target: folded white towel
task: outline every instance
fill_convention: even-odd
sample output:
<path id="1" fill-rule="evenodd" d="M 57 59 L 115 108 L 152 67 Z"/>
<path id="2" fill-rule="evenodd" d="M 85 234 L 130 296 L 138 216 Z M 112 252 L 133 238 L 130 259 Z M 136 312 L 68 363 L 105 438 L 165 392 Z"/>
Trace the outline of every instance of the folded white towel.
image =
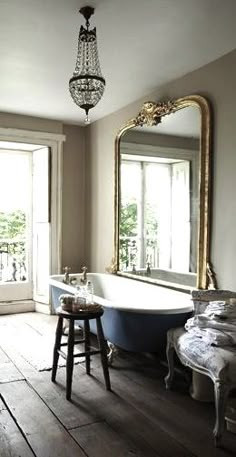
<path id="1" fill-rule="evenodd" d="M 197 315 L 187 320 L 185 327 L 187 331 L 192 333 L 199 337 L 203 338 L 209 344 L 213 344 L 218 346 L 229 345 L 236 345 L 236 319 L 232 319 L 222 320 L 219 318 L 214 318 L 205 314 L 200 314 L 202 315 Z"/>
<path id="2" fill-rule="evenodd" d="M 214 329 L 207 329 L 195 327 L 191 328 L 190 328 L 188 332 L 196 337 L 201 338 L 206 344 L 210 345 L 221 346 L 219 347 L 236 345 L 236 333 L 231 333 L 229 332 L 225 333 L 221 331 Z"/>
<path id="3" fill-rule="evenodd" d="M 221 316 L 223 318 L 228 318 L 228 317 L 232 318 L 236 318 L 236 308 L 235 304 L 231 302 L 221 301 L 215 301 L 209 303 L 204 312 L 204 314 L 213 316 L 213 315 L 217 316 Z"/>
<path id="4" fill-rule="evenodd" d="M 197 314 L 186 322 L 185 329 L 192 334 L 200 338 L 210 345 L 224 346 L 227 345 L 236 345 L 236 299 L 230 299 L 223 301 L 211 301 L 209 303 L 201 314 Z"/>
<path id="5" fill-rule="evenodd" d="M 197 326 L 200 328 L 215 328 L 219 330 L 226 331 L 231 331 L 236 332 L 236 319 L 230 319 L 224 320 L 205 315 L 206 314 L 202 314 L 195 316 L 190 319 L 193 319 L 192 324 L 193 326 Z"/>

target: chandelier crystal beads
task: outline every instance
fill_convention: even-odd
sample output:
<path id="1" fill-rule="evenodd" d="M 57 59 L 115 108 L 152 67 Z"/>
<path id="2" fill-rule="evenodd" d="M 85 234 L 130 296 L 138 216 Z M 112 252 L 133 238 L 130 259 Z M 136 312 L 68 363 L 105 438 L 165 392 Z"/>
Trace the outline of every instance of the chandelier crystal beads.
<path id="1" fill-rule="evenodd" d="M 73 75 L 69 81 L 69 89 L 73 100 L 79 107 L 85 110 L 86 115 L 85 122 L 90 123 L 88 115 L 89 110 L 96 106 L 102 97 L 105 87 L 105 80 L 101 72 L 98 54 L 96 31 L 96 27 L 90 30 L 89 29 L 90 24 L 89 21 L 90 16 L 94 13 L 94 8 L 87 6 L 80 9 L 79 12 L 86 18 L 86 29 L 82 25 L 80 28 L 78 43 L 78 51 L 75 69 Z"/>

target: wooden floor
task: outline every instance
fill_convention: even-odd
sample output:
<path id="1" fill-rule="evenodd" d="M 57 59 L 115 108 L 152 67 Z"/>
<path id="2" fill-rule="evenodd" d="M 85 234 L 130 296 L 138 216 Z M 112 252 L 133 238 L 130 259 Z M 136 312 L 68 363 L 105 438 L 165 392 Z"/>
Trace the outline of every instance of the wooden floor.
<path id="1" fill-rule="evenodd" d="M 212 404 L 201 403 L 191 399 L 186 385 L 178 374 L 175 391 L 166 391 L 163 380 L 167 369 L 152 357 L 122 352 L 110 370 L 112 392 L 106 391 L 98 356 L 92 359 L 92 376 L 86 376 L 83 364 L 75 365 L 72 390 L 72 402 L 68 402 L 65 397 L 65 368 L 61 367 L 58 371 L 57 383 L 53 384 L 50 379 L 50 371 L 38 371 L 15 349 L 2 343 L 0 347 L 0 457 L 80 457 L 84 456 L 93 457 L 203 457 L 207 456 L 223 457 L 236 455 L 236 435 L 226 432 L 222 449 L 214 449 L 212 434 L 214 422 L 214 408 Z M 55 331 L 56 320 L 54 316 L 48 316 L 36 313 L 0 316 L 0 331 L 8 325 L 11 332 L 12 324 L 24 327 L 26 319 L 31 328 L 42 336 Z M 33 344 L 29 340 L 28 345 L 34 350 Z"/>

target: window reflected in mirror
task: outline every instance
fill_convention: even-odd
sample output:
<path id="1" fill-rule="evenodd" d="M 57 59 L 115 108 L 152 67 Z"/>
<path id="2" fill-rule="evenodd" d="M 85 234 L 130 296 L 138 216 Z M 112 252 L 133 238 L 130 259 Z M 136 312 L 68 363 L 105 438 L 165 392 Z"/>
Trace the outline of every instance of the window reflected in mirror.
<path id="1" fill-rule="evenodd" d="M 200 141 L 201 116 L 198 107 L 194 106 L 183 109 L 162 118 L 161 123 L 155 126 L 137 126 L 125 132 L 120 141 L 120 192 L 119 215 L 119 270 L 129 274 L 187 285 L 193 288 L 196 284 L 198 247 L 199 202 L 199 179 Z"/>

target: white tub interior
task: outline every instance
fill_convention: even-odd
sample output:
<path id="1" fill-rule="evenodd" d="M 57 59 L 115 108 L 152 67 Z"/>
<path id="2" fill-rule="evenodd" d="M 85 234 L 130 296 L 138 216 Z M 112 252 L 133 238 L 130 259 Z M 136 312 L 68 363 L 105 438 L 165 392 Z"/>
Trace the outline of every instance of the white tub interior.
<path id="1" fill-rule="evenodd" d="M 102 305 L 132 312 L 140 312 L 160 314 L 176 314 L 185 312 L 189 312 L 193 310 L 193 306 L 190 294 L 162 287 L 158 285 L 149 284 L 118 276 L 106 273 L 87 273 L 88 280 L 91 280 L 94 286 L 94 297 L 95 301 Z M 63 290 L 71 293 L 75 293 L 75 286 L 64 284 L 63 281 L 64 275 L 52 275 L 49 282 L 51 286 L 59 287 Z M 70 278 L 77 278 L 78 282 L 82 274 L 70 274 Z"/>

